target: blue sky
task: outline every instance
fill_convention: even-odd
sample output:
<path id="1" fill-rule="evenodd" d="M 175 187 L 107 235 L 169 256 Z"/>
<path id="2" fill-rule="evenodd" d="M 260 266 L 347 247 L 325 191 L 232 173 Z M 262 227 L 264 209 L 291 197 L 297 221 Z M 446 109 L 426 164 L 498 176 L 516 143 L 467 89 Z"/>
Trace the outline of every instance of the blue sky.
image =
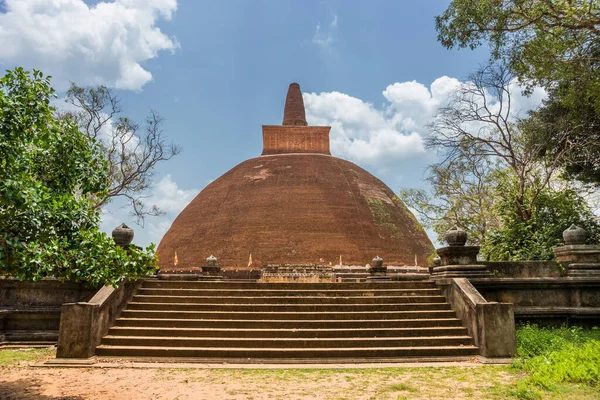
<path id="1" fill-rule="evenodd" d="M 133 224 L 137 244 L 157 243 L 176 215 L 199 190 L 238 163 L 260 154 L 262 146 L 261 125 L 280 124 L 288 83 L 298 81 L 306 97 L 308 122 L 332 125 L 332 150 L 334 155 L 351 160 L 384 180 L 395 192 L 402 186 L 421 186 L 425 167 L 436 158 L 420 142 L 426 125 L 440 97 L 487 59 L 487 50 L 446 50 L 437 42 L 433 19 L 449 5 L 447 0 L 400 1 L 230 0 L 208 1 L 184 0 L 118 0 L 114 1 L 52 0 L 0 0 L 0 65 L 5 69 L 18 65 L 39 69 L 54 76 L 54 83 L 61 96 L 70 80 L 82 85 L 102 83 L 113 87 L 122 100 L 123 114 L 141 122 L 151 108 L 165 118 L 164 129 L 169 138 L 184 148 L 180 156 L 156 168 L 155 187 L 149 194 L 148 202 L 164 208 L 166 216 L 147 220 L 144 229 Z M 102 227 L 107 230 L 130 219 L 117 201 L 106 209 Z"/>

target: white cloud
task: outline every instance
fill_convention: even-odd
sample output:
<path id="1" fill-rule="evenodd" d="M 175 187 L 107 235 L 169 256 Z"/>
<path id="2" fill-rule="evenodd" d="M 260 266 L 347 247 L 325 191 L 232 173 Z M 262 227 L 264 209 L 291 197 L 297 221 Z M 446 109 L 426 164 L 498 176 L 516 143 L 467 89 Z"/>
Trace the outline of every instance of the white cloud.
<path id="1" fill-rule="evenodd" d="M 380 170 L 392 166 L 400 160 L 424 153 L 423 142 L 416 126 L 408 130 L 401 127 L 399 121 L 401 113 L 392 111 L 392 103 L 383 109 L 377 109 L 371 104 L 354 97 L 337 92 L 327 93 L 304 93 L 304 99 L 308 121 L 310 125 L 332 125 L 331 136 L 331 148 L 334 155 L 354 161 L 359 164 L 373 167 Z M 411 116 L 403 116 L 405 120 Z M 418 101 L 413 104 L 419 105 Z"/>
<path id="2" fill-rule="evenodd" d="M 138 90 L 152 79 L 152 74 L 141 66 L 143 62 L 156 57 L 160 51 L 167 50 L 173 51 L 179 47 L 177 40 L 164 34 L 155 24 L 161 18 L 170 20 L 177 7 L 177 0 L 127 0 L 103 1 L 89 7 L 83 0 L 5 0 L 6 13 L 0 13 L 0 62 L 4 65 L 20 65 L 26 68 L 35 68 L 54 76 L 53 85 L 59 89 L 65 89 L 70 80 L 82 85 L 104 84 L 121 89 Z"/>
<path id="3" fill-rule="evenodd" d="M 329 50 L 334 42 L 334 36 L 338 26 L 338 16 L 334 15 L 332 20 L 327 27 L 323 29 L 320 22 L 318 22 L 312 39 L 312 43 L 325 50 Z"/>
<path id="4" fill-rule="evenodd" d="M 147 229 L 150 241 L 158 244 L 177 216 L 191 201 L 199 193 L 200 189 L 192 189 L 186 190 L 180 189 L 177 183 L 172 179 L 171 175 L 167 175 L 155 185 L 152 195 L 143 201 L 149 206 L 156 206 L 166 214 L 155 218 L 147 218 L 145 229 Z"/>
<path id="5" fill-rule="evenodd" d="M 388 86 L 383 92 L 383 96 L 388 100 L 389 104 L 386 110 L 386 114 L 391 120 L 392 124 L 401 131 L 423 130 L 427 124 L 431 121 L 437 108 L 446 101 L 448 95 L 461 84 L 457 79 L 444 76 L 435 80 L 429 88 L 422 84 L 415 81 L 396 83 Z"/>
<path id="6" fill-rule="evenodd" d="M 312 125 L 331 125 L 331 149 L 333 154 L 374 170 L 386 180 L 391 181 L 395 184 L 407 184 L 403 179 L 408 177 L 414 181 L 419 174 L 414 172 L 415 168 L 424 168 L 435 159 L 434 152 L 426 151 L 422 137 L 427 131 L 427 125 L 432 122 L 437 109 L 446 103 L 450 93 L 462 84 L 459 80 L 442 75 L 428 87 L 416 81 L 392 83 L 381 93 L 386 100 L 380 108 L 357 98 L 339 92 L 303 93 L 308 123 Z M 520 88 L 514 86 L 512 104 L 515 114 L 521 114 L 538 105 L 545 95 L 542 89 L 536 89 L 531 97 L 522 97 Z"/>
<path id="7" fill-rule="evenodd" d="M 184 190 L 180 189 L 177 184 L 172 178 L 170 174 L 168 174 L 160 181 L 155 185 L 153 194 L 145 201 L 150 205 L 155 205 L 168 214 L 173 214 L 177 215 L 198 193 L 200 191 L 196 189 Z"/>

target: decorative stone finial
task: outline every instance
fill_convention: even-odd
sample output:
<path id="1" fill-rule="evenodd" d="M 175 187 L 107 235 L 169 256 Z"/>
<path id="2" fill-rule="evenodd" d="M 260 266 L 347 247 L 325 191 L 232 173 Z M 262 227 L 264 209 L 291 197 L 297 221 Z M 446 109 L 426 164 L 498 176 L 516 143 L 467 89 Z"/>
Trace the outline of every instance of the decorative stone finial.
<path id="1" fill-rule="evenodd" d="M 372 261 L 373 265 L 367 267 L 367 271 L 369 272 L 369 276 L 367 277 L 367 281 L 380 280 L 388 280 L 392 279 L 387 275 L 387 267 L 383 265 L 383 260 L 380 256 L 375 256 Z"/>
<path id="2" fill-rule="evenodd" d="M 584 229 L 573 224 L 563 232 L 563 238 L 566 245 L 584 245 L 589 236 L 588 232 Z"/>
<path id="3" fill-rule="evenodd" d="M 207 266 L 216 266 L 217 260 L 217 258 L 215 256 L 211 255 L 206 259 Z"/>
<path id="4" fill-rule="evenodd" d="M 437 256 L 433 258 L 433 265 L 436 267 L 441 266 L 441 258 L 438 256 Z"/>
<path id="5" fill-rule="evenodd" d="M 378 256 L 375 256 L 372 261 L 373 265 L 373 268 L 381 268 L 383 264 L 383 259 Z"/>
<path id="6" fill-rule="evenodd" d="M 455 226 L 447 231 L 444 235 L 444 240 L 447 242 L 449 246 L 464 246 L 467 240 L 467 233 L 463 230 Z"/>
<path id="7" fill-rule="evenodd" d="M 133 239 L 134 235 L 134 231 L 124 223 L 115 228 L 112 232 L 112 236 L 114 241 L 116 245 L 123 247 L 129 246 Z"/>
<path id="8" fill-rule="evenodd" d="M 308 125 L 306 120 L 304 104 L 300 87 L 298 83 L 291 83 L 289 87 L 286 99 L 283 122 L 282 125 L 302 126 L 306 126 Z"/>

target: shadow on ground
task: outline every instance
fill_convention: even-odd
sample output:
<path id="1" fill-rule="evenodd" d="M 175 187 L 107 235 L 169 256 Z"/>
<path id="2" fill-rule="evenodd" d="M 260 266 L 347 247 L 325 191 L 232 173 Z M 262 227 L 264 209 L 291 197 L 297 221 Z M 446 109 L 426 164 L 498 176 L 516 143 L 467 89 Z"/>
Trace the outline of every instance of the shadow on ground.
<path id="1" fill-rule="evenodd" d="M 85 398 L 80 396 L 47 396 L 40 393 L 41 384 L 36 380 L 27 380 L 24 379 L 11 382 L 4 382 L 0 381 L 0 399 L 5 400 L 81 400 L 85 400 Z"/>

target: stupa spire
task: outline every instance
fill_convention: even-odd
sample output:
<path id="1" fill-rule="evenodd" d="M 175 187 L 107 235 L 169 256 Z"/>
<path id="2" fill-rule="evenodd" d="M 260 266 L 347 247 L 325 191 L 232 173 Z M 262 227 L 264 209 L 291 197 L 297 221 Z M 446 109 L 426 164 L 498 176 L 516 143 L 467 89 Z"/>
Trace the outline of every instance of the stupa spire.
<path id="1" fill-rule="evenodd" d="M 306 126 L 308 125 L 306 120 L 305 111 L 302 95 L 299 84 L 294 82 L 289 85 L 288 93 L 287 94 L 282 125 L 301 126 Z"/>

